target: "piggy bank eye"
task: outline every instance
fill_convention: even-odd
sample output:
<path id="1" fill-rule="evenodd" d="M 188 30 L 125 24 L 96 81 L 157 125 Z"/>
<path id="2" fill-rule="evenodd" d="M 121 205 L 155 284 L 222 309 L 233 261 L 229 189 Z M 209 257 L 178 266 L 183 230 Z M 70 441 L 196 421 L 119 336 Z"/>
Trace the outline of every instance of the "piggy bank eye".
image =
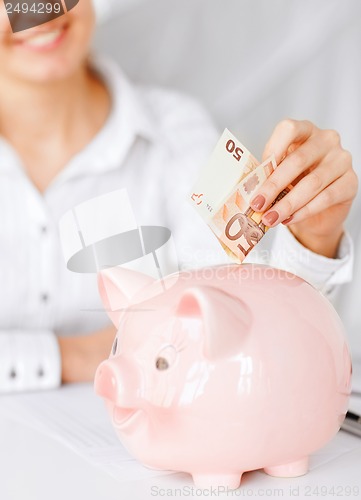
<path id="1" fill-rule="evenodd" d="M 160 351 L 156 359 L 155 364 L 156 368 L 161 371 L 163 370 L 167 370 L 175 361 L 177 353 L 177 352 L 174 346 L 168 345 Z"/>
<path id="2" fill-rule="evenodd" d="M 113 344 L 112 349 L 112 355 L 115 355 L 117 351 L 118 342 L 118 338 L 116 337 Z"/>
<path id="3" fill-rule="evenodd" d="M 169 364 L 167 360 L 166 359 L 162 357 L 158 357 L 156 360 L 156 368 L 159 370 L 165 370 L 169 368 Z"/>

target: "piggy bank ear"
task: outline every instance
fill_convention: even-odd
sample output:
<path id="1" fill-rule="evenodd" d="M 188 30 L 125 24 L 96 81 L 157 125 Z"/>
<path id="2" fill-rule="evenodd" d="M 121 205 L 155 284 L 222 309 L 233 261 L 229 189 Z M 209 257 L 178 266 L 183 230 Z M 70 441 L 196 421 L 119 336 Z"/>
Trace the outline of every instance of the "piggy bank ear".
<path id="1" fill-rule="evenodd" d="M 216 288 L 208 286 L 202 286 L 191 288 L 185 291 L 178 305 L 176 313 L 177 317 L 197 317 L 201 318 L 204 326 L 204 354 L 207 359 L 214 360 L 225 358 L 233 356 L 241 351 L 244 345 L 244 337 L 250 329 L 252 321 L 252 315 L 250 310 L 246 304 L 236 297 L 230 295 Z"/>
<path id="2" fill-rule="evenodd" d="M 121 317 L 126 308 L 130 306 L 134 295 L 148 285 L 154 283 L 156 280 L 148 275 L 121 267 L 114 267 L 102 271 L 98 273 L 98 288 L 105 310 L 115 326 L 118 328 Z"/>

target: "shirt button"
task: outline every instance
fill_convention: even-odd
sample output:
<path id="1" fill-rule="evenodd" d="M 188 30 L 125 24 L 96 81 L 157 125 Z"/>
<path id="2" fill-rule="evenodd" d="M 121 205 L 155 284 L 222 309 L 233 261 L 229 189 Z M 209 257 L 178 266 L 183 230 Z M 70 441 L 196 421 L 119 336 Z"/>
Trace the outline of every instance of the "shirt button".
<path id="1" fill-rule="evenodd" d="M 48 231 L 48 229 L 46 225 L 44 225 L 40 227 L 40 230 L 42 235 L 46 235 Z"/>
<path id="2" fill-rule="evenodd" d="M 47 303 L 49 299 L 49 294 L 47 293 L 43 293 L 40 295 L 40 299 L 43 303 Z"/>

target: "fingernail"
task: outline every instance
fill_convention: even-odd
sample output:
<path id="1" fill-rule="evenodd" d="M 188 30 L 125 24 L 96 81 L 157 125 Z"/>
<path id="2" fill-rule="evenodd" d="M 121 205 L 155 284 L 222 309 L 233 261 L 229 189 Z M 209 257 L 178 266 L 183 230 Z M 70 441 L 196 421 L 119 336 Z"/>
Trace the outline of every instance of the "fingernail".
<path id="1" fill-rule="evenodd" d="M 251 203 L 251 205 L 254 209 L 259 210 L 261 210 L 264 205 L 266 201 L 264 196 L 262 195 L 257 195 Z"/>
<path id="2" fill-rule="evenodd" d="M 289 217 L 282 222 L 282 224 L 286 225 L 292 221 L 294 217 L 292 216 Z"/>
<path id="3" fill-rule="evenodd" d="M 279 216 L 278 212 L 274 211 L 271 211 L 273 212 L 269 212 L 266 216 L 265 214 L 264 219 L 265 220 L 267 225 L 271 226 L 272 225 L 278 220 Z"/>

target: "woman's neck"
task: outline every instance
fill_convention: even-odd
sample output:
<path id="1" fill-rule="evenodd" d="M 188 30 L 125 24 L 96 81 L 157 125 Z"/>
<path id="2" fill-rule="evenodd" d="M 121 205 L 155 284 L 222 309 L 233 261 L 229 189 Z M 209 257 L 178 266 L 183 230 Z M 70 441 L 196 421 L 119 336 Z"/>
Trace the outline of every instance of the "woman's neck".
<path id="1" fill-rule="evenodd" d="M 33 139 L 46 137 L 55 133 L 61 135 L 66 139 L 72 136 L 71 131 L 77 128 L 77 122 L 86 115 L 91 115 L 91 109 L 88 104 L 98 96 L 100 89 L 98 83 L 86 67 L 82 67 L 67 79 L 47 84 L 31 83 L 13 80 L 0 77 L 0 133 L 13 144 L 15 143 L 28 142 Z"/>
<path id="2" fill-rule="evenodd" d="M 39 190 L 43 191 L 55 176 L 66 164 L 72 157 L 88 144 L 104 124 L 109 113 L 110 105 L 110 99 L 104 85 L 84 66 L 66 80 L 49 84 L 43 84 L 14 81 L 0 77 L 0 134 L 14 147 L 21 159 L 30 177 Z"/>

